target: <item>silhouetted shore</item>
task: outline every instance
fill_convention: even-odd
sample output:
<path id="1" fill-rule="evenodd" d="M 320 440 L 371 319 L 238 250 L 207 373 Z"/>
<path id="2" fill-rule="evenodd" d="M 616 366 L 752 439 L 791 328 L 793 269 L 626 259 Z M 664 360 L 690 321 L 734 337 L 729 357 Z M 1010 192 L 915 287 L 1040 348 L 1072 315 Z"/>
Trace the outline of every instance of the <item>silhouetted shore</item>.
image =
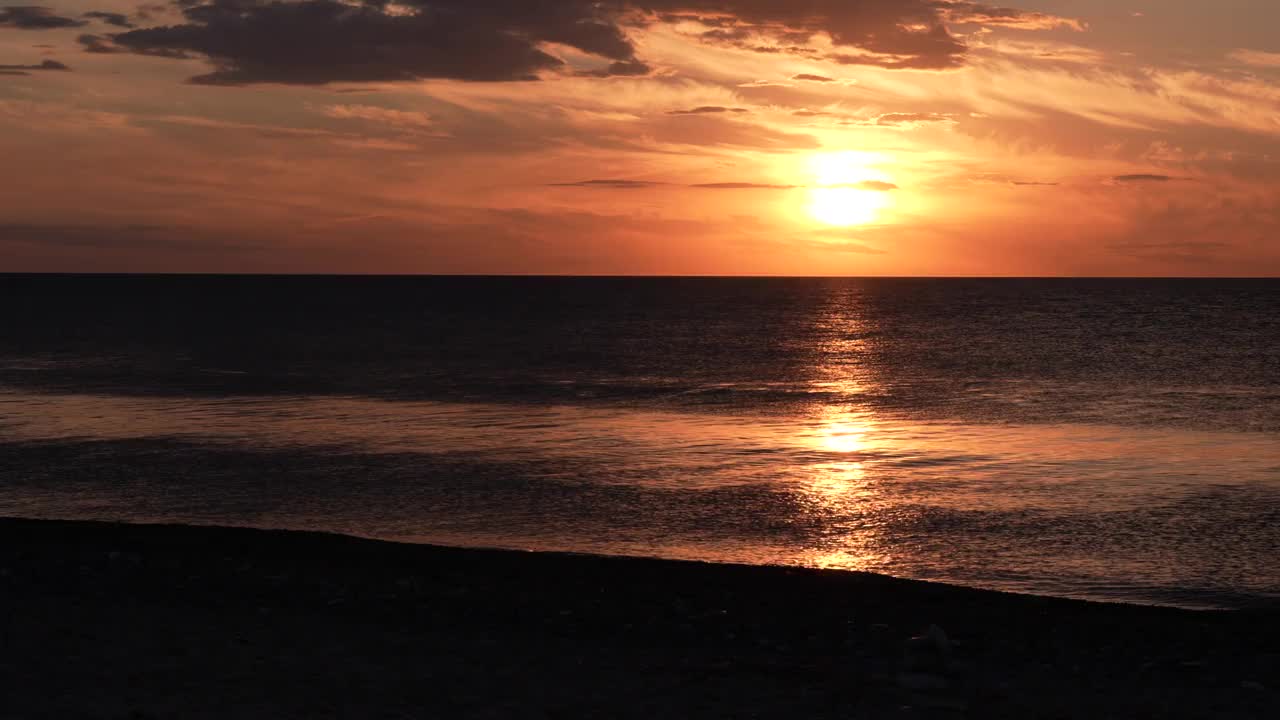
<path id="1" fill-rule="evenodd" d="M 0 672 L 5 718 L 319 718 L 824 717 L 1122 718 L 1280 717 L 1280 611 L 1199 612 L 1021 596 L 844 572 L 460 549 L 389 543 L 333 535 L 217 528 L 0 520 Z"/>

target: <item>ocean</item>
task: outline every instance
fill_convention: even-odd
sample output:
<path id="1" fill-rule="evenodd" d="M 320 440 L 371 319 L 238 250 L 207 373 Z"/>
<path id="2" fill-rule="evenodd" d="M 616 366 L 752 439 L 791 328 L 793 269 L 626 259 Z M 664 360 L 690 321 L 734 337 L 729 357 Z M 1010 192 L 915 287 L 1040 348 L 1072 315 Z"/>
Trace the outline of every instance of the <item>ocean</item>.
<path id="1" fill-rule="evenodd" d="M 1246 607 L 1280 601 L 1280 280 L 535 278 L 491 277 L 27 276 L 0 276 L 0 515 L 308 529 L 414 542 L 840 568 L 1045 595 L 1202 608 Z"/>

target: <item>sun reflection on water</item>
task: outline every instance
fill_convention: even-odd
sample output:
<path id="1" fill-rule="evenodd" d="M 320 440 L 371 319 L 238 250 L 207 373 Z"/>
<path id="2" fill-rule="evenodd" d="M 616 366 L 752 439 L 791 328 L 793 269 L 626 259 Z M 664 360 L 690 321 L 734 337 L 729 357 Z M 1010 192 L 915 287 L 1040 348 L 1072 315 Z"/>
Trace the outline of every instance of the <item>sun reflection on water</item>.
<path id="1" fill-rule="evenodd" d="M 877 459 L 892 453 L 893 437 L 882 430 L 874 412 L 862 404 L 850 409 L 860 395 L 876 392 L 879 381 L 872 366 L 864 361 L 866 325 L 862 298 L 853 293 L 836 296 L 813 320 L 818 341 L 814 346 L 809 374 L 812 385 L 830 390 L 831 401 L 812 408 L 806 421 L 801 424 L 797 441 L 809 449 L 816 459 L 804 467 L 796 493 L 801 496 L 799 505 L 820 530 L 808 538 L 802 562 L 813 567 L 859 570 L 880 570 L 893 564 L 888 541 L 879 529 L 877 518 L 891 502 L 882 488 L 884 471 Z"/>
<path id="2" fill-rule="evenodd" d="M 805 550 L 805 564 L 816 567 L 867 570 L 885 566 L 889 559 L 872 519 L 885 502 L 879 487 L 879 477 L 869 457 L 874 456 L 875 438 L 870 426 L 862 421 L 842 418 L 828 421 L 806 439 L 816 451 L 838 457 L 808 465 L 807 480 L 799 485 L 800 507 L 822 528 Z"/>
<path id="3" fill-rule="evenodd" d="M 870 443 L 865 434 L 865 428 L 855 425 L 844 423 L 834 423 L 826 426 L 822 430 L 821 445 L 823 449 L 838 453 L 855 453 L 860 452 L 868 448 Z"/>

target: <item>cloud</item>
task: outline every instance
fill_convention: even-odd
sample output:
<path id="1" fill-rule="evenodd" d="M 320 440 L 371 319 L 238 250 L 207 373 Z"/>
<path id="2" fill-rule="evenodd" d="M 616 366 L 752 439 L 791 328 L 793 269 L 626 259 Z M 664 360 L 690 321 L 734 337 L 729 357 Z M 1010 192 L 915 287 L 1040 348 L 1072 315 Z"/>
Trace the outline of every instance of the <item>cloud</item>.
<path id="1" fill-rule="evenodd" d="M 813 0 L 800 4 L 747 0 L 413 0 L 294 0 L 173 0 L 185 22 L 112 34 L 107 40 L 88 35 L 82 42 L 90 52 L 124 51 L 162 57 L 205 56 L 215 69 L 191 79 L 195 83 L 238 86 L 257 83 L 307 84 L 408 81 L 430 78 L 482 81 L 534 80 L 551 71 L 592 76 L 633 76 L 650 74 L 650 66 L 639 58 L 629 32 L 656 24 L 684 23 L 702 27 L 700 41 L 738 46 L 761 52 L 818 55 L 819 49 L 808 46 L 818 35 L 841 52 L 831 58 L 840 63 L 903 69 L 942 69 L 960 66 L 967 46 L 948 32 L 943 22 L 950 17 L 997 25 L 1043 25 L 1049 16 L 950 0 Z M 554 49 L 559 46 L 608 62 L 603 68 L 573 69 Z M 116 14 L 96 13 L 92 15 L 112 23 Z M 804 79 L 825 83 L 823 76 L 811 75 Z"/>
<path id="2" fill-rule="evenodd" d="M 82 34 L 76 39 L 85 52 L 96 54 L 109 54 L 133 52 L 137 54 L 161 58 L 181 60 L 188 60 L 195 59 L 194 55 L 180 49 L 162 48 L 129 49 L 118 44 L 114 41 L 113 36 L 106 35 Z"/>
<path id="3" fill-rule="evenodd" d="M 723 114 L 712 113 L 676 116 L 665 115 L 648 120 L 644 137 L 646 141 L 660 145 L 689 145 L 703 147 L 726 147 L 749 148 L 772 152 L 788 152 L 800 149 L 815 149 L 822 146 L 820 141 L 812 135 L 790 132 L 737 119 L 731 119 Z"/>
<path id="4" fill-rule="evenodd" d="M 359 120 L 368 121 L 400 128 L 415 129 L 423 129 L 431 127 L 433 122 L 430 116 L 425 113 L 412 111 L 404 111 L 366 105 L 334 105 L 324 109 L 323 114 L 330 118 L 348 120 Z"/>
<path id="5" fill-rule="evenodd" d="M 942 17 L 948 22 L 958 24 L 977 24 L 988 26 L 1009 27 L 1027 30 L 1046 30 L 1058 28 L 1067 28 L 1077 31 L 1084 31 L 1087 27 L 1082 21 L 1039 12 L 1032 12 L 1009 8 L 987 6 L 980 3 L 961 0 L 944 0 L 940 4 Z"/>
<path id="6" fill-rule="evenodd" d="M 1108 54 L 1102 50 L 1078 45 L 1040 40 L 1016 40 L 1001 36 L 984 35 L 974 38 L 972 48 L 987 54 L 993 54 L 1026 61 L 1096 66 L 1108 62 Z"/>
<path id="7" fill-rule="evenodd" d="M 926 31 L 916 31 L 894 39 L 873 38 L 860 46 L 864 52 L 856 53 L 838 53 L 828 56 L 829 60 L 845 65 L 863 65 L 891 69 L 927 69 L 936 70 L 957 68 L 963 65 L 963 57 L 967 49 L 964 43 L 950 34 L 944 26 L 939 24 Z"/>
<path id="8" fill-rule="evenodd" d="M 1241 49 L 1230 53 L 1228 57 L 1233 60 L 1251 66 L 1267 68 L 1280 68 L 1280 53 L 1260 51 L 1245 49 Z"/>
<path id="9" fill-rule="evenodd" d="M 129 19 L 127 15 L 121 13 L 98 11 L 91 11 L 82 14 L 82 17 L 100 20 L 104 23 L 110 25 L 123 28 L 134 28 L 135 26 Z"/>
<path id="10" fill-rule="evenodd" d="M 612 63 L 603 71 L 596 71 L 596 75 L 602 77 L 616 76 L 621 77 L 628 77 L 643 76 L 649 74 L 652 69 L 645 63 L 638 61 L 617 61 Z"/>
<path id="11" fill-rule="evenodd" d="M 820 75 L 806 73 L 803 73 L 792 76 L 791 80 L 824 83 L 835 82 L 836 79 Z"/>
<path id="12" fill-rule="evenodd" d="M 881 192 L 886 192 L 899 189 L 899 186 L 890 182 L 872 180 L 857 182 L 823 186 L 828 187 L 852 188 L 856 189 Z"/>
<path id="13" fill-rule="evenodd" d="M 638 189 L 665 186 L 670 184 L 661 182 L 621 179 L 594 179 L 582 181 L 551 184 L 555 187 L 584 187 L 618 189 Z"/>
<path id="14" fill-rule="evenodd" d="M 894 70 L 944 70 L 962 67 L 963 61 L 959 52 L 935 58 L 906 56 L 886 56 L 871 54 L 861 54 L 857 55 L 845 54 L 830 55 L 825 59 L 844 65 L 866 66 Z"/>
<path id="15" fill-rule="evenodd" d="M 693 188 L 708 189 L 730 190 L 747 189 L 759 189 L 782 190 L 794 189 L 799 186 L 792 185 L 770 184 L 745 182 L 718 182 L 716 183 L 707 183 L 695 184 L 688 186 Z"/>
<path id="16" fill-rule="evenodd" d="M 715 190 L 790 190 L 805 187 L 797 185 L 733 181 L 701 183 L 682 185 L 664 182 L 617 179 L 603 179 L 564 183 L 556 183 L 552 186 L 563 187 L 589 187 L 613 189 L 632 189 L 662 187 L 680 187 Z M 867 182 L 841 186 L 872 190 L 896 190 L 897 186 L 890 183 L 867 181 Z"/>
<path id="17" fill-rule="evenodd" d="M 0 26 L 5 26 L 27 30 L 53 29 L 83 26 L 86 22 L 56 15 L 50 8 L 39 6 L 15 6 L 0 9 Z"/>
<path id="18" fill-rule="evenodd" d="M 939 113 L 886 113 L 875 118 L 874 124 L 880 126 L 917 126 L 930 123 L 955 123 L 954 117 L 950 115 Z"/>
<path id="19" fill-rule="evenodd" d="M 1177 179 L 1167 175 L 1157 174 L 1129 174 L 1115 176 L 1111 178 L 1113 182 L 1120 183 L 1166 182 Z"/>
<path id="20" fill-rule="evenodd" d="M 750 111 L 746 108 L 734 107 L 712 106 L 701 106 L 686 110 L 681 110 L 669 111 L 668 114 L 673 115 L 696 115 L 726 113 L 746 113 Z"/>
<path id="21" fill-rule="evenodd" d="M 164 2 L 154 2 L 138 5 L 134 11 L 134 15 L 141 20 L 146 21 L 152 20 L 155 16 L 168 14 L 172 9 L 173 6 Z"/>
<path id="22" fill-rule="evenodd" d="M 410 0 L 400 3 L 371 2 L 357 5 L 335 0 L 302 0 L 298 2 L 268 2 L 261 0 L 178 0 L 185 24 L 131 30 L 110 35 L 110 45 L 130 52 L 164 56 L 203 55 L 214 65 L 214 71 L 191 79 L 195 84 L 240 85 L 259 83 L 322 84 L 337 82 L 409 81 L 430 77 L 475 81 L 535 80 L 541 72 L 563 69 L 566 63 L 542 47 L 552 42 L 612 61 L 605 74 L 633 75 L 648 72 L 620 27 L 602 17 L 594 3 L 577 0 L 551 4 L 496 0 L 478 3 L 455 0 Z M 101 53 L 109 45 L 97 39 L 84 39 L 85 48 Z"/>
<path id="23" fill-rule="evenodd" d="M 1103 66 L 1086 68 L 1038 64 L 1033 66 L 1001 59 L 977 61 L 965 72 L 970 75 L 963 87 L 933 87 L 931 102 L 965 102 L 971 112 L 993 117 L 1035 119 L 1044 124 L 1046 116 L 1062 122 L 1067 114 L 1103 125 L 1143 132 L 1169 130 L 1169 126 L 1233 128 L 1275 137 L 1280 131 L 1275 109 L 1280 99 L 1280 90 L 1275 83 L 1249 73 L 1229 72 L 1214 73 L 1182 68 Z M 865 84 L 872 87 L 870 77 Z"/>
<path id="24" fill-rule="evenodd" d="M 814 52 L 808 45 L 815 35 L 825 35 L 837 49 L 857 49 L 863 52 L 835 56 L 846 64 L 863 64 L 891 68 L 939 69 L 958 66 L 966 49 L 964 43 L 949 34 L 943 24 L 950 22 L 1030 28 L 1079 27 L 1079 23 L 1049 15 L 955 0 L 808 0 L 799 4 L 764 0 L 647 0 L 635 3 L 661 20 L 701 24 L 705 30 L 698 36 L 705 41 L 731 45 L 759 52 Z"/>
<path id="25" fill-rule="evenodd" d="M 131 125 L 129 116 L 120 113 L 89 109 L 62 102 L 42 102 L 27 100 L 0 100 L 0 126 L 16 127 L 23 131 L 18 133 L 0 131 L 0 140 L 18 138 L 30 141 L 36 134 L 56 134 L 71 133 L 72 137 L 90 134 L 106 138 L 103 132 L 136 134 L 136 128 Z M 21 147 L 29 147 L 28 142 L 5 149 L 10 152 Z"/>
<path id="26" fill-rule="evenodd" d="M 33 65 L 0 65 L 0 74 L 11 75 L 27 75 L 29 71 L 69 71 L 70 69 L 66 64 L 53 60 L 44 60 L 43 62 Z"/>
<path id="27" fill-rule="evenodd" d="M 77 38 L 77 42 L 82 46 L 85 52 L 97 54 L 109 54 L 113 53 L 126 52 L 124 49 L 118 46 L 109 38 L 104 36 L 89 34 L 82 34 Z"/>

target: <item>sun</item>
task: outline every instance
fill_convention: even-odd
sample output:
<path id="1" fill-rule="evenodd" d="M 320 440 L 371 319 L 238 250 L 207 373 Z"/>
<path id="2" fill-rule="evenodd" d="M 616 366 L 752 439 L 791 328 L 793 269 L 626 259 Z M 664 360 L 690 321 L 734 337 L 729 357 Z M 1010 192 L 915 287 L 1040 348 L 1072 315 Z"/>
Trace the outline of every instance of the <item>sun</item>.
<path id="1" fill-rule="evenodd" d="M 809 161 L 809 170 L 816 185 L 809 190 L 808 214 L 815 220 L 828 226 L 843 227 L 869 224 L 875 221 L 890 204 L 889 188 L 893 180 L 877 166 L 887 160 L 879 154 L 851 151 L 815 154 Z"/>
<path id="2" fill-rule="evenodd" d="M 880 211 L 888 204 L 884 192 L 845 187 L 818 187 L 810 190 L 808 211 L 812 218 L 826 225 L 844 227 L 867 224 L 876 220 Z"/>

